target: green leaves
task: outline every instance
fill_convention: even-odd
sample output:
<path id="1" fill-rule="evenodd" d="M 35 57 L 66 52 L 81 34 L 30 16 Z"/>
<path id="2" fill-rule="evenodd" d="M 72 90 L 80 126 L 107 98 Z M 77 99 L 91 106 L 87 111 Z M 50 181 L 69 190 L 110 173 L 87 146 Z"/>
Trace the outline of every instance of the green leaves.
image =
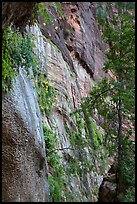
<path id="1" fill-rule="evenodd" d="M 42 2 L 43 3 L 39 3 L 38 6 L 38 15 L 40 15 L 45 19 L 46 23 L 50 23 L 51 22 L 51 18 L 46 8 L 46 5 Z M 46 2 L 49 3 L 51 2 Z"/>
<path id="2" fill-rule="evenodd" d="M 120 200 L 124 201 L 129 200 L 131 201 L 134 200 L 133 194 L 134 190 L 134 172 L 131 170 L 134 170 L 134 160 L 131 158 L 135 155 L 128 149 L 129 143 L 129 137 L 126 142 L 126 135 L 130 135 L 133 129 L 125 127 L 125 123 L 129 118 L 131 124 L 134 124 L 135 106 L 135 44 L 135 29 L 134 25 L 135 19 L 134 13 L 135 3 L 133 2 L 114 2 L 113 5 L 112 14 L 106 16 L 103 25 L 99 18 L 99 22 L 103 27 L 103 40 L 107 43 L 109 47 L 109 51 L 106 52 L 107 60 L 104 65 L 103 70 L 107 71 L 111 71 L 113 74 L 111 78 L 105 83 L 100 82 L 95 86 L 93 88 L 90 94 L 90 99 L 84 100 L 84 106 L 90 109 L 94 110 L 96 109 L 99 115 L 103 117 L 104 122 L 101 126 L 104 128 L 106 135 L 106 144 L 111 151 L 114 145 L 115 150 L 118 148 L 119 151 L 117 153 L 119 169 L 118 172 L 119 177 L 120 185 L 121 190 L 123 187 L 124 197 Z M 128 190 L 127 193 L 125 191 L 128 187 L 129 189 L 133 186 L 132 191 Z M 107 89 L 107 96 L 103 94 Z M 113 12 L 116 7 L 116 13 Z M 111 4 L 106 2 L 105 5 Z M 109 12 L 110 7 L 106 10 Z M 101 15 L 98 16 L 101 18 Z"/>
<path id="3" fill-rule="evenodd" d="M 49 9 L 47 8 L 51 5 L 54 6 L 57 10 L 57 11 L 60 16 L 64 13 L 63 12 L 61 8 L 60 3 L 56 2 L 43 2 L 45 3 L 42 2 L 38 4 L 38 15 L 40 15 L 44 18 L 45 22 L 43 23 L 44 27 L 46 24 L 52 23 L 52 19 L 50 15 Z"/>
<path id="4" fill-rule="evenodd" d="M 92 119 L 91 122 L 90 121 L 92 127 L 92 131 L 94 143 L 94 147 L 97 148 L 103 143 L 103 139 L 102 135 L 98 129 L 97 129 L 96 125 L 93 121 Z"/>
<path id="5" fill-rule="evenodd" d="M 64 182 L 66 185 L 66 176 L 64 173 L 64 167 L 61 162 L 61 158 L 56 150 L 57 144 L 57 137 L 53 130 L 55 127 L 52 126 L 51 129 L 48 127 L 43 123 L 43 128 L 45 143 L 46 146 L 47 160 L 49 167 L 49 174 L 50 192 L 50 196 L 51 202 L 60 202 L 64 199 L 62 194 L 64 185 Z"/>
<path id="6" fill-rule="evenodd" d="M 51 202 L 61 202 L 62 200 L 62 191 L 60 183 L 61 185 L 61 183 L 59 179 L 55 179 L 55 177 L 51 176 L 49 178 L 50 186 L 50 190 Z"/>
<path id="7" fill-rule="evenodd" d="M 57 9 L 57 13 L 58 12 L 60 16 L 64 13 L 63 12 L 61 8 L 60 3 L 56 2 L 53 2 L 55 5 Z"/>
<path id="8" fill-rule="evenodd" d="M 56 96 L 55 90 L 52 83 L 49 80 L 44 74 L 39 74 L 38 78 L 36 75 L 36 79 L 34 81 L 37 91 L 38 96 L 38 100 L 41 112 L 47 114 L 45 115 L 50 116 L 52 112 L 53 104 L 58 101 L 57 94 Z"/>
<path id="9" fill-rule="evenodd" d="M 125 191 L 124 196 L 121 197 L 121 201 L 124 202 L 130 201 L 132 202 L 134 200 L 135 196 L 135 165 L 135 159 L 134 154 L 135 148 L 134 143 L 133 145 L 131 141 L 129 141 L 128 136 L 123 143 L 124 149 L 122 161 L 122 180 Z M 133 189 L 132 190 L 132 191 L 129 190 Z"/>
<path id="10" fill-rule="evenodd" d="M 31 35 L 30 37 L 27 33 L 24 33 L 24 37 L 17 31 L 15 32 L 11 30 L 11 29 L 7 27 L 3 27 L 2 49 L 2 91 L 4 92 L 8 92 L 11 87 L 12 89 L 12 83 L 18 73 L 18 70 L 19 66 L 20 66 L 26 70 L 27 74 L 29 74 L 29 69 L 31 66 L 33 70 L 36 70 L 38 67 L 38 61 L 36 56 L 33 51 L 34 45 L 34 44 L 31 39 Z M 7 81 L 11 82 L 9 83 L 11 84 L 7 84 Z"/>
<path id="11" fill-rule="evenodd" d="M 135 3 L 133 2 L 115 2 L 114 5 L 117 10 L 118 14 L 117 17 L 113 12 L 113 20 L 114 20 L 116 24 L 113 24 L 113 23 L 109 17 L 107 19 L 107 23 L 103 25 L 103 38 L 109 45 L 110 50 L 106 53 L 107 59 L 107 61 L 105 62 L 103 70 L 108 71 L 108 70 L 112 70 L 117 78 L 121 77 L 123 81 L 124 87 L 124 89 L 118 82 L 114 83 L 113 81 L 113 84 L 115 88 L 117 94 L 122 93 L 120 95 L 124 104 L 125 109 L 130 111 L 132 106 L 128 106 L 134 97 L 134 78 L 135 70 L 134 72 L 135 59 L 134 55 L 135 51 L 135 41 L 134 37 L 135 35 L 135 31 L 134 20 L 135 22 L 134 9 Z M 118 100 L 119 96 L 114 96 L 113 99 L 115 103 Z M 132 92 L 129 93 L 129 85 Z M 111 3 L 106 3 L 106 8 L 109 4 Z M 109 8 L 105 10 L 109 10 L 111 8 Z M 127 88 L 128 86 L 128 90 L 127 92 Z M 129 100 L 130 97 L 130 102 Z"/>
<path id="12" fill-rule="evenodd" d="M 97 13 L 97 19 L 100 25 L 104 26 L 106 24 L 105 19 L 106 15 L 107 17 L 107 12 L 103 9 L 102 4 L 101 2 L 98 2 Z"/>

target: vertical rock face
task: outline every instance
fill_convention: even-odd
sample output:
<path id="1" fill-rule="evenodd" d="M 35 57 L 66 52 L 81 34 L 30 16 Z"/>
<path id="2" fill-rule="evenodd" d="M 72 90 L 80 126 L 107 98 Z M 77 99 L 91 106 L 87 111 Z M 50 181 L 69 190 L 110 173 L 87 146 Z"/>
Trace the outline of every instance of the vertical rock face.
<path id="1" fill-rule="evenodd" d="M 35 88 L 34 82 L 26 75 L 25 71 L 20 68 L 20 72 L 14 84 L 14 88 L 9 95 L 3 95 L 2 108 L 2 126 L 3 130 L 2 135 L 2 150 L 3 154 L 2 159 L 2 170 L 3 176 L 2 181 L 3 201 L 34 202 L 40 202 L 49 201 L 49 197 L 48 168 L 46 160 L 45 146 L 42 125 L 42 120 L 51 130 L 54 124 L 56 128 L 55 132 L 57 139 L 56 149 L 64 149 L 57 152 L 61 158 L 61 162 L 62 168 L 72 165 L 68 158 L 75 157 L 78 161 L 77 150 L 71 150 L 71 141 L 66 128 L 66 124 L 73 132 L 79 132 L 75 117 L 71 117 L 69 114 L 78 108 L 81 102 L 82 97 L 86 97 L 93 85 L 95 80 L 99 80 L 103 76 L 107 76 L 101 69 L 105 60 L 104 55 L 104 46 L 101 41 L 98 28 L 93 13 L 93 9 L 90 2 L 71 2 L 67 3 L 62 3 L 63 16 L 60 20 L 54 21 L 51 25 L 44 27 L 42 17 L 39 17 L 39 21 L 42 27 L 40 30 L 37 25 L 27 29 L 28 32 L 36 36 L 36 52 L 42 64 L 42 70 L 53 83 L 58 96 L 59 102 L 55 103 L 50 117 L 45 116 L 41 116 L 39 108 L 37 94 Z M 103 175 L 108 170 L 108 165 L 104 166 L 101 158 L 105 150 L 102 148 L 99 153 L 96 150 L 97 158 L 94 162 L 90 151 L 91 147 L 84 149 L 88 157 L 89 163 L 93 163 L 92 167 L 85 174 L 68 177 L 67 172 L 64 172 L 67 187 L 64 189 L 64 201 L 68 201 L 65 192 L 68 191 L 70 197 L 70 201 L 77 201 L 96 202 L 98 197 L 98 189 L 103 179 Z M 50 12 L 52 19 L 56 19 L 58 15 L 54 8 L 50 7 Z M 86 133 L 84 128 L 81 137 L 85 137 Z M 68 29 L 72 30 L 73 26 L 73 32 L 69 33 Z M 57 25 L 58 29 L 54 29 Z M 66 21 L 64 18 L 66 15 Z"/>
<path id="2" fill-rule="evenodd" d="M 52 117 L 43 117 L 43 120 L 46 125 L 52 129 L 52 126 L 57 127 L 55 132 L 57 139 L 57 144 L 55 149 L 63 150 L 56 153 L 60 155 L 62 167 L 65 166 L 69 166 L 71 162 L 66 159 L 64 159 L 64 155 L 68 155 L 70 157 L 76 157 L 78 163 L 79 161 L 76 155 L 77 146 L 75 151 L 71 150 L 72 145 L 66 127 L 66 123 L 69 128 L 75 132 L 79 131 L 77 125 L 75 118 L 71 117 L 70 114 L 77 108 L 78 108 L 81 102 L 81 98 L 87 96 L 89 91 L 93 87 L 94 81 L 86 71 L 81 65 L 77 59 L 73 59 L 73 63 L 75 72 L 72 72 L 70 68 L 63 58 L 62 53 L 58 51 L 56 47 L 51 44 L 45 39 L 44 45 L 45 45 L 47 65 L 47 72 L 49 79 L 53 82 L 58 96 L 59 102 L 55 104 L 52 113 Z M 71 196 L 70 201 L 92 202 L 96 202 L 98 197 L 98 189 L 103 179 L 103 175 L 108 170 L 108 165 L 104 166 L 100 158 L 102 155 L 98 155 L 98 159 L 96 161 L 95 167 L 93 164 L 93 168 L 89 170 L 90 172 L 82 176 L 82 179 L 79 175 L 75 177 L 72 176 L 70 182 L 67 173 L 64 173 L 66 178 L 67 189 Z M 90 154 L 89 158 L 89 162 L 93 162 Z M 64 201 L 67 201 L 68 198 L 64 196 Z M 102 148 L 101 153 L 103 156 L 104 150 Z M 82 134 L 81 137 L 85 137 L 85 133 Z M 77 77 L 75 77 L 75 73 L 76 73 Z"/>
<path id="3" fill-rule="evenodd" d="M 103 64 L 105 60 L 104 50 L 106 45 L 101 41 L 101 34 L 95 19 L 95 14 L 94 10 L 96 10 L 94 3 L 86 2 L 67 2 L 60 4 L 63 11 L 62 17 L 61 18 L 52 6 L 48 8 L 53 22 L 45 27 L 43 24 L 44 20 L 42 17 L 39 17 L 39 22 L 41 23 L 43 35 L 51 39 L 51 41 L 55 43 L 62 52 L 63 58 L 67 61 L 71 68 L 75 67 L 74 66 L 73 58 L 77 58 L 79 62 L 82 66 L 87 72 L 94 80 L 99 80 L 100 77 L 109 76 L 104 72 L 102 70 Z M 56 26 L 59 29 L 55 29 Z"/>
<path id="4" fill-rule="evenodd" d="M 52 6 L 49 9 L 53 23 L 44 27 L 44 21 L 41 17 L 39 21 L 42 27 L 41 31 L 43 35 L 46 58 L 47 73 L 48 77 L 54 84 L 58 96 L 59 102 L 55 104 L 50 118 L 45 116 L 43 118 L 44 123 L 52 130 L 52 126 L 56 127 L 55 134 L 57 138 L 57 143 L 55 149 L 58 149 L 57 153 L 61 158 L 61 165 L 66 167 L 71 165 L 68 158 L 76 158 L 78 164 L 80 163 L 78 154 L 81 154 L 82 150 L 77 150 L 77 146 L 72 148 L 72 142 L 66 128 L 66 124 L 71 131 L 77 132 L 79 131 L 75 117 L 71 117 L 70 114 L 79 107 L 82 98 L 87 96 L 95 81 L 99 80 L 102 76 L 106 76 L 108 75 L 101 70 L 105 59 L 104 54 L 104 45 L 101 41 L 98 27 L 92 12 L 92 8 L 90 2 L 86 2 L 82 3 L 62 3 L 63 14 L 66 18 L 66 21 L 63 17 L 60 19 Z M 94 153 L 98 155 L 94 164 L 92 156 L 90 153 L 90 143 L 88 148 L 83 150 L 89 155 L 89 162 L 93 163 L 93 166 L 89 168 L 88 172 L 84 174 L 82 169 L 82 176 L 78 175 L 69 177 L 64 169 L 65 180 L 67 187 L 64 191 L 64 201 L 90 201 L 95 202 L 98 198 L 98 189 L 103 179 L 103 175 L 108 170 L 108 166 L 103 164 L 101 159 L 102 155 L 106 154 L 102 146 L 100 152 L 101 153 Z M 81 137 L 87 137 L 84 129 Z M 69 194 L 69 200 L 65 194 L 66 190 Z M 35 29 L 33 29 L 33 33 L 35 36 Z M 75 30 L 71 31 L 73 26 Z M 56 31 L 55 27 L 59 28 Z M 54 20 L 58 18 L 60 20 Z M 42 48 L 42 45 L 38 46 Z"/>
<path id="5" fill-rule="evenodd" d="M 8 95 L 3 95 L 2 106 L 2 196 L 4 202 L 31 202 L 48 201 L 49 194 L 48 192 L 49 190 L 47 176 L 47 166 L 45 154 L 45 145 L 43 137 L 43 132 L 41 124 L 41 117 L 39 108 L 37 100 L 37 97 L 33 82 L 27 77 L 24 71 L 20 67 L 20 75 L 16 80 L 14 84 L 14 90 Z"/>

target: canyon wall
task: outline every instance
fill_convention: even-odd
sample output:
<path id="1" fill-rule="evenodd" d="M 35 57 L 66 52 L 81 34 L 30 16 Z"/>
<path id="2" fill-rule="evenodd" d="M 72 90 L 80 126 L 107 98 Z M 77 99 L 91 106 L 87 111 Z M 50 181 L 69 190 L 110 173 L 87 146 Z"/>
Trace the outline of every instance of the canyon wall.
<path id="1" fill-rule="evenodd" d="M 99 132 L 95 142 L 99 145 L 95 150 L 92 146 L 92 136 L 87 138 L 87 132 L 85 119 L 82 114 L 76 115 L 72 113 L 79 108 L 82 98 L 87 96 L 94 83 L 104 76 L 108 76 L 102 69 L 105 58 L 104 52 L 105 46 L 101 40 L 100 31 L 95 18 L 96 13 L 95 4 L 88 2 L 68 2 L 60 4 L 64 14 L 60 17 L 54 6 L 49 6 L 48 10 L 51 16 L 52 22 L 46 25 L 44 20 L 40 15 L 38 21 L 41 26 L 39 29 L 38 24 L 26 27 L 26 31 L 31 35 L 35 36 L 35 51 L 41 63 L 41 71 L 50 81 L 55 90 L 57 100 L 54 101 L 52 111 L 50 115 L 40 112 L 40 106 L 34 80 L 27 75 L 25 71 L 20 66 L 19 71 L 19 75 L 14 82 L 14 87 L 8 95 L 3 93 L 2 100 L 2 183 L 2 191 L 3 201 L 35 202 L 56 201 L 64 201 L 97 202 L 98 198 L 98 191 L 103 178 L 110 166 L 107 160 L 108 155 L 107 151 L 100 141 L 104 141 L 103 131 L 99 126 L 98 121 L 92 118 L 94 126 L 94 131 Z M 50 151 L 51 142 L 55 140 L 54 148 Z M 33 76 L 33 71 L 30 67 L 30 75 Z M 79 141 L 83 142 L 87 145 L 78 144 Z M 79 120 L 82 124 L 81 128 L 79 125 Z M 52 164 L 52 161 L 58 160 Z"/>

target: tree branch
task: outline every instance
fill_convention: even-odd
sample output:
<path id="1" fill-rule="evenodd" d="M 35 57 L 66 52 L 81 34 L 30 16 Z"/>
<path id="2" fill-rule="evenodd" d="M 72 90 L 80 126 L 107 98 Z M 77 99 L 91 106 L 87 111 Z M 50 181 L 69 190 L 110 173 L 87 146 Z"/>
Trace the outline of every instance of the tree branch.
<path id="1" fill-rule="evenodd" d="M 47 152 L 50 153 L 61 150 L 67 149 L 72 150 L 77 150 L 70 147 L 65 147 L 63 148 L 55 149 L 51 151 Z"/>

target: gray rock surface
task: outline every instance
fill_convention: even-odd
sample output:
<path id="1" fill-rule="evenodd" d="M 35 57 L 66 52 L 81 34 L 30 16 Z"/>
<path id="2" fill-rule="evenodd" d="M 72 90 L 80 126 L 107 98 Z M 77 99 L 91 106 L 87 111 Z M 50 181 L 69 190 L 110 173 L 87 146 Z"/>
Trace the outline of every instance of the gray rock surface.
<path id="1" fill-rule="evenodd" d="M 3 94 L 2 101 L 2 126 L 3 130 L 2 135 L 2 191 L 3 201 L 25 202 L 45 202 L 49 200 L 48 168 L 46 160 L 45 147 L 41 122 L 44 121 L 49 128 L 52 125 L 57 126 L 56 135 L 58 138 L 56 148 L 62 148 L 69 147 L 71 142 L 66 132 L 65 123 L 76 132 L 77 130 L 76 121 L 70 117 L 70 113 L 80 106 L 81 98 L 87 96 L 95 81 L 106 75 L 102 70 L 102 66 L 104 62 L 104 48 L 99 35 L 98 27 L 93 14 L 90 2 L 71 2 L 62 4 L 63 12 L 63 16 L 48 26 L 44 26 L 42 17 L 38 18 L 42 26 L 41 31 L 36 24 L 26 31 L 33 33 L 36 37 L 36 52 L 42 64 L 43 71 L 54 84 L 58 96 L 59 102 L 54 105 L 53 112 L 51 118 L 41 116 L 38 104 L 36 92 L 33 81 L 27 77 L 25 71 L 20 68 L 20 72 L 14 84 L 14 88 L 8 96 Z M 102 165 L 99 157 L 94 166 L 82 179 L 78 176 L 74 178 L 72 176 L 70 183 L 67 187 L 75 198 L 79 201 L 96 202 L 98 198 L 98 189 L 103 179 L 102 175 L 107 171 L 108 167 Z M 49 8 L 52 19 L 57 19 L 58 15 L 54 7 Z M 74 156 L 74 151 L 67 149 L 63 152 Z M 93 162 L 92 157 L 86 148 L 91 163 Z M 62 159 L 62 166 L 68 163 Z M 80 137 L 85 137 L 85 130 Z M 58 154 L 63 157 L 61 150 Z M 68 34 L 66 28 L 72 32 Z M 57 25 L 58 29 L 54 29 Z M 56 47 L 52 42 L 56 43 Z M 102 155 L 104 150 L 102 148 Z M 68 179 L 66 174 L 66 181 Z M 66 15 L 66 21 L 64 18 Z M 103 166 L 101 170 L 101 165 Z"/>
<path id="2" fill-rule="evenodd" d="M 20 74 L 17 78 L 14 84 L 14 90 L 8 95 L 3 94 L 2 101 L 2 198 L 3 202 L 37 202 L 41 201 L 43 202 L 48 201 L 49 197 L 49 191 L 47 169 L 47 165 L 45 153 L 45 145 L 43 137 L 43 132 L 41 124 L 41 117 L 39 108 L 37 100 L 37 97 L 33 82 L 26 75 L 25 71 L 20 68 Z"/>

